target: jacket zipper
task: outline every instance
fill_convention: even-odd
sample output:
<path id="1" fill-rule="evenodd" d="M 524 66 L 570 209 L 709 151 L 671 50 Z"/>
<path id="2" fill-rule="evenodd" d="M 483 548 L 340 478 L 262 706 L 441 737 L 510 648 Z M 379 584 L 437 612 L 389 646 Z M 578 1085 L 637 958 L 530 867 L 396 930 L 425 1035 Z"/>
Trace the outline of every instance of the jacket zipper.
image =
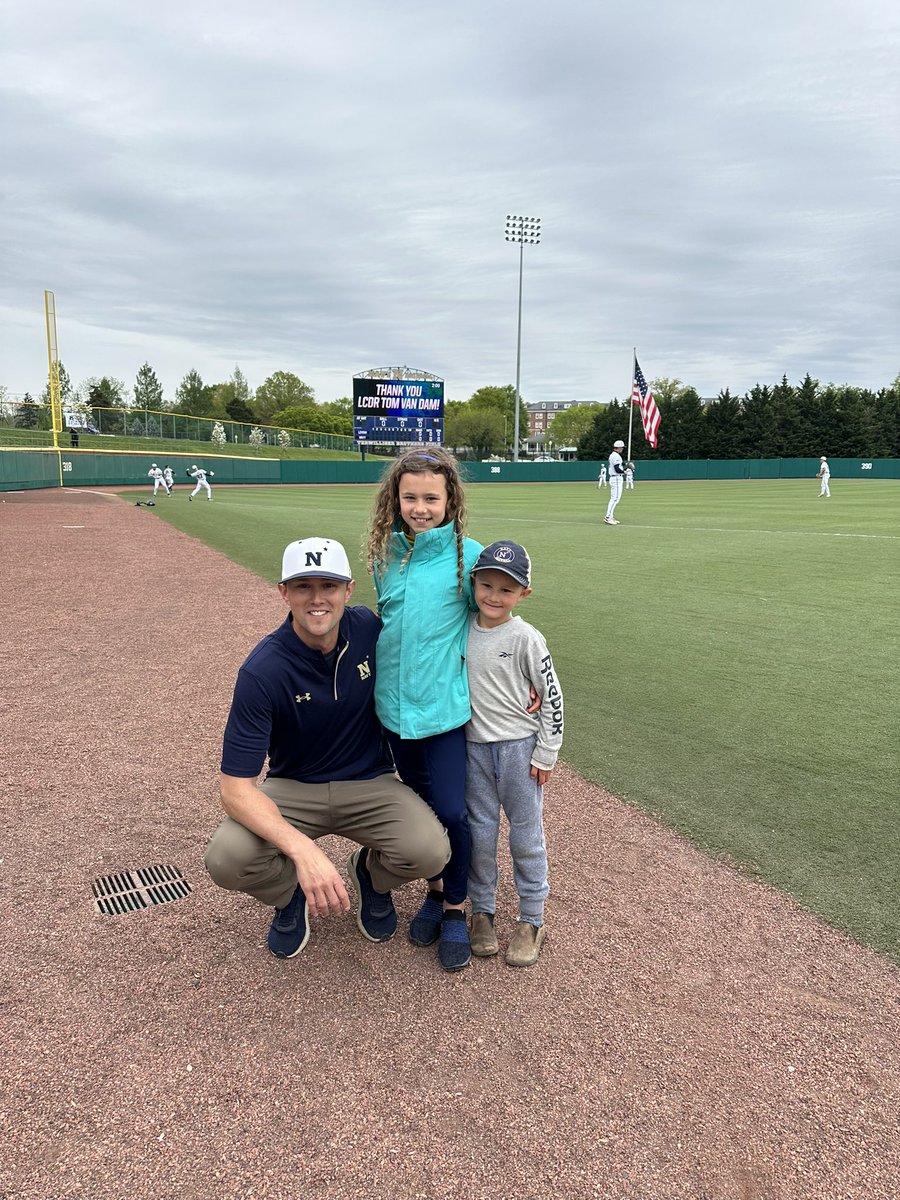
<path id="1" fill-rule="evenodd" d="M 333 697 L 336 702 L 338 699 L 338 686 L 337 682 L 338 676 L 338 672 L 341 659 L 349 647 L 349 642 L 346 642 L 344 647 L 340 651 L 335 661 L 333 685 Z"/>

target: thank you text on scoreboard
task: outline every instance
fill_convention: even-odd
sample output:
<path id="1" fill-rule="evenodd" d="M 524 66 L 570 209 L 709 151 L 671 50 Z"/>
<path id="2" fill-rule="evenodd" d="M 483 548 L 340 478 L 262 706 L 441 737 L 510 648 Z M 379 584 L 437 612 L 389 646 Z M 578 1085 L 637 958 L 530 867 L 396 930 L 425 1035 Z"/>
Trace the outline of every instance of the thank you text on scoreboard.
<path id="1" fill-rule="evenodd" d="M 359 442 L 386 444 L 405 442 L 443 442 L 443 380 L 413 380 L 370 378 L 353 379 L 354 435 Z"/>

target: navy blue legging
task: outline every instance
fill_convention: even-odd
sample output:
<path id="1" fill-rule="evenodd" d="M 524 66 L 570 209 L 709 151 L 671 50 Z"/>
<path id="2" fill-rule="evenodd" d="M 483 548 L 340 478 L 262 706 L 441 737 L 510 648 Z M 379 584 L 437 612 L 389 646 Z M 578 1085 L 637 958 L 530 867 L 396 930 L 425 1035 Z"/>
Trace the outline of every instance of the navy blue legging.
<path id="1" fill-rule="evenodd" d="M 419 740 L 404 740 L 390 730 L 386 732 L 397 770 L 403 782 L 424 799 L 447 830 L 452 855 L 442 873 L 445 900 L 451 904 L 461 904 L 466 900 L 471 843 L 465 795 L 466 755 L 465 726 Z"/>

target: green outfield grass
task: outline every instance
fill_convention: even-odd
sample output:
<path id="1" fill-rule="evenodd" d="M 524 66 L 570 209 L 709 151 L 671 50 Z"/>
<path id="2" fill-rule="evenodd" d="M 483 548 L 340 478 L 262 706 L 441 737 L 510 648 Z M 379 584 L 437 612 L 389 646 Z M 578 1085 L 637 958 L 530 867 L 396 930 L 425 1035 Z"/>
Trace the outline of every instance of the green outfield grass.
<path id="1" fill-rule="evenodd" d="M 832 480 L 833 498 L 819 500 L 817 481 L 640 483 L 619 505 L 620 527 L 601 524 L 608 493 L 588 484 L 470 486 L 470 534 L 483 542 L 508 537 L 524 543 L 533 557 L 535 592 L 517 611 L 546 633 L 567 699 L 564 759 L 582 774 L 665 821 L 709 852 L 726 855 L 858 939 L 900 960 L 898 781 L 900 777 L 900 623 L 897 598 L 900 573 L 900 484 L 890 481 Z M 373 487 L 217 488 L 215 504 L 187 503 L 184 489 L 154 512 L 269 580 L 276 580 L 283 546 L 293 538 L 319 532 L 341 539 L 358 562 Z M 373 603 L 372 585 L 360 566 L 357 600 Z"/>

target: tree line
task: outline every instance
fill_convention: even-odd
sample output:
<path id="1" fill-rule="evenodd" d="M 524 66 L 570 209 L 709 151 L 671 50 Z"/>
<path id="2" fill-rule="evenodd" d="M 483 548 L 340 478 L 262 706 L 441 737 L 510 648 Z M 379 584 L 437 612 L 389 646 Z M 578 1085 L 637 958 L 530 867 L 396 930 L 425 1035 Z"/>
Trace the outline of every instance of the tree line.
<path id="1" fill-rule="evenodd" d="M 154 369 L 147 363 L 141 365 L 130 393 L 124 382 L 109 376 L 87 378 L 76 388 L 62 362 L 59 368 L 60 397 L 63 409 L 87 412 L 92 409 L 104 409 L 103 431 L 115 433 L 134 428 L 139 419 L 128 412 L 170 413 L 213 420 L 353 436 L 353 398 L 344 397 L 328 402 L 317 402 L 313 388 L 291 372 L 277 370 L 254 390 L 238 366 L 227 381 L 206 385 L 197 369 L 189 370 L 176 388 L 173 400 L 168 401 Z M 445 438 L 447 444 L 480 456 L 502 451 L 512 445 L 516 396 L 514 386 L 479 388 L 467 401 L 449 401 L 445 406 Z M 36 403 L 26 394 L 15 413 L 15 424 L 23 429 L 49 425 L 49 382 Z M 528 426 L 527 409 L 520 399 L 520 436 L 526 437 Z M 156 433 L 155 422 L 147 418 L 147 431 Z"/>
<path id="2" fill-rule="evenodd" d="M 638 407 L 633 412 L 632 457 L 641 459 L 813 457 L 900 457 L 900 376 L 877 392 L 849 385 L 821 384 L 808 374 L 798 387 L 783 379 L 774 386 L 758 384 L 741 398 L 724 389 L 713 402 L 703 403 L 695 389 L 676 379 L 657 378 L 651 384 L 660 413 L 659 443 L 655 451 L 644 438 Z M 227 381 L 207 385 L 194 368 L 186 373 L 169 402 L 153 368 L 145 362 L 137 373 L 133 389 L 113 377 L 89 378 L 75 388 L 64 366 L 60 363 L 60 391 L 63 408 L 105 408 L 104 429 L 114 433 L 117 411 L 124 432 L 128 410 L 167 412 L 224 421 L 353 436 L 352 398 L 344 397 L 328 402 L 317 402 L 313 388 L 291 372 L 277 370 L 253 390 L 238 366 Z M 516 391 L 512 385 L 479 387 L 467 400 L 445 402 L 445 445 L 461 454 L 477 458 L 510 453 L 514 442 Z M 605 460 L 616 438 L 627 439 L 630 399 L 606 404 L 580 404 L 558 412 L 544 438 L 545 450 L 576 446 L 579 460 Z M 17 426 L 33 427 L 49 421 L 49 384 L 35 405 L 27 394 L 14 415 Z M 519 444 L 528 436 L 528 411 L 519 396 Z"/>
<path id="3" fill-rule="evenodd" d="M 133 388 L 129 390 L 124 382 L 109 376 L 87 378 L 76 388 L 62 362 L 59 369 L 60 398 L 63 409 L 85 412 L 94 409 L 104 409 L 104 429 L 109 432 L 124 431 L 129 411 L 141 410 L 147 413 L 168 413 L 246 424 L 284 426 L 352 436 L 352 401 L 349 397 L 326 403 L 318 403 L 311 387 L 291 372 L 277 371 L 253 390 L 238 366 L 225 382 L 206 384 L 196 369 L 189 370 L 179 384 L 171 401 L 167 399 L 154 369 L 147 362 L 138 370 Z M 16 424 L 25 427 L 36 426 L 48 419 L 44 412 L 50 401 L 48 382 L 36 406 L 26 394 L 16 414 Z"/>
<path id="4" fill-rule="evenodd" d="M 849 385 L 821 384 L 808 374 L 799 386 L 792 386 L 785 377 L 775 386 L 758 384 L 740 399 L 725 389 L 709 404 L 702 403 L 695 389 L 672 379 L 653 380 L 651 386 L 661 414 L 657 449 L 653 449 L 644 437 L 638 406 L 634 406 L 631 457 L 643 459 L 820 457 L 900 457 L 900 374 L 891 385 L 876 392 Z M 578 459 L 595 461 L 607 458 L 616 438 L 626 439 L 631 401 L 614 401 L 595 415 L 591 427 L 578 441 Z"/>

